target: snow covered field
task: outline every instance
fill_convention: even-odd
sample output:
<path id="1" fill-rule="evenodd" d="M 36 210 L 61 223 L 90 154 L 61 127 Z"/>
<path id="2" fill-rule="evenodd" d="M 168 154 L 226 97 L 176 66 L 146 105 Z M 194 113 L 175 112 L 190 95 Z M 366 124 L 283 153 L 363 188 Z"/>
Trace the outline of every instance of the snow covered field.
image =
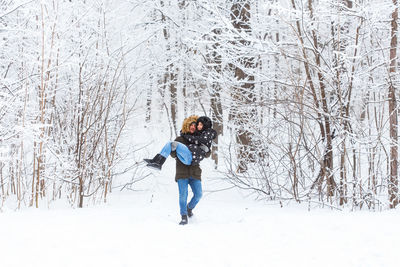
<path id="1" fill-rule="evenodd" d="M 378 213 L 362 212 L 343 212 L 326 209 L 307 210 L 307 206 L 294 204 L 283 208 L 269 203 L 257 202 L 235 189 L 212 192 L 230 186 L 215 177 L 216 175 L 206 165 L 203 184 L 204 197 L 195 211 L 194 218 L 185 226 L 178 226 L 180 217 L 178 213 L 177 187 L 173 179 L 174 160 L 169 160 L 162 172 L 157 173 L 137 185 L 138 191 L 130 191 L 114 192 L 109 202 L 103 205 L 81 209 L 73 209 L 66 207 L 53 207 L 49 209 L 28 209 L 16 212 L 7 209 L 0 214 L 1 258 L 1 266 L 48 267 L 113 266 L 173 266 L 210 267 L 235 266 L 239 267 L 254 266 L 399 266 L 400 215 L 399 210 Z"/>

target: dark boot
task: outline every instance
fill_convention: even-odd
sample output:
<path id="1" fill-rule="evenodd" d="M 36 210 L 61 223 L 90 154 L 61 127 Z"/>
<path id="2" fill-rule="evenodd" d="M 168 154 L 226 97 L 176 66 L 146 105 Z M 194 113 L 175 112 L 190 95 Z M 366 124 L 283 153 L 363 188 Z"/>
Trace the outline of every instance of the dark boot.
<path id="1" fill-rule="evenodd" d="M 187 205 L 187 210 L 189 218 L 193 216 L 193 214 L 192 209 L 190 209 Z"/>
<path id="2" fill-rule="evenodd" d="M 152 163 L 156 160 L 157 156 L 158 155 L 160 154 L 157 154 L 156 156 L 151 159 L 145 159 L 143 160 L 147 163 Z"/>
<path id="3" fill-rule="evenodd" d="M 153 162 L 154 158 L 152 159 L 145 159 L 143 160 L 147 163 L 149 163 Z"/>
<path id="4" fill-rule="evenodd" d="M 148 167 L 153 168 L 159 170 L 161 170 L 162 166 L 166 160 L 166 158 L 159 154 L 157 154 L 151 162 L 146 165 Z"/>
<path id="5" fill-rule="evenodd" d="M 182 219 L 180 223 L 178 224 L 180 225 L 184 225 L 188 224 L 188 219 L 187 215 L 182 215 Z"/>

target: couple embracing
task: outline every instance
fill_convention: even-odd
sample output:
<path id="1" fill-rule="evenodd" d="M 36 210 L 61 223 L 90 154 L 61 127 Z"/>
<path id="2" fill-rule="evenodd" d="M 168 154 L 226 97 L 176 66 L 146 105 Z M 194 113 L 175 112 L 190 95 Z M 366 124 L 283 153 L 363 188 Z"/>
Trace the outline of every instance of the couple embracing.
<path id="1" fill-rule="evenodd" d="M 176 159 L 176 170 L 175 181 L 177 182 L 179 190 L 179 200 L 180 212 L 182 219 L 180 224 L 184 225 L 188 223 L 188 217 L 193 216 L 193 210 L 199 201 L 202 195 L 201 175 L 202 171 L 199 164 L 202 159 L 211 155 L 211 147 L 212 141 L 217 135 L 216 131 L 212 129 L 212 121 L 207 116 L 190 116 L 184 120 L 180 134 L 174 141 L 166 143 L 159 154 L 152 159 L 145 159 L 148 167 L 160 170 L 166 159 L 169 155 Z M 192 188 L 193 197 L 187 205 L 188 191 L 188 186 Z"/>

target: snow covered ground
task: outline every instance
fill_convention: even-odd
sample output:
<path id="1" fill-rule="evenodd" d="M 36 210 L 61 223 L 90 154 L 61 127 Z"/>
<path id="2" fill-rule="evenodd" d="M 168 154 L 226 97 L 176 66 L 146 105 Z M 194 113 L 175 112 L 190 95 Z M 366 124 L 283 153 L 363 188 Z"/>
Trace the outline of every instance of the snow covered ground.
<path id="1" fill-rule="evenodd" d="M 42 209 L 27 209 L 16 212 L 6 209 L 0 216 L 0 254 L 1 266 L 47 267 L 114 266 L 169 266 L 212 267 L 233 266 L 237 267 L 260 266 L 400 266 L 399 246 L 400 234 L 400 210 L 376 213 L 366 212 L 343 212 L 326 209 L 316 209 L 308 211 L 306 205 L 293 204 L 283 208 L 276 205 L 253 200 L 235 189 L 210 192 L 215 190 L 229 187 L 229 185 L 216 178 L 217 174 L 212 172 L 205 161 L 203 188 L 205 192 L 202 200 L 194 211 L 194 218 L 185 226 L 179 226 L 177 187 L 173 179 L 174 162 L 170 159 L 162 171 L 137 184 L 136 191 L 114 192 L 109 202 L 103 205 L 81 209 L 60 208 Z"/>

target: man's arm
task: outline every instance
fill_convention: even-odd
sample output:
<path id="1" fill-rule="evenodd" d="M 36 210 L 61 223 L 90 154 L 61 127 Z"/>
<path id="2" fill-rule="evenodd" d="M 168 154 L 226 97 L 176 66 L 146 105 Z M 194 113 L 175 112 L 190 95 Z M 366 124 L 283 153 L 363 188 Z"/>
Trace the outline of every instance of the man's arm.
<path id="1" fill-rule="evenodd" d="M 178 136 L 174 141 L 182 143 L 184 143 L 184 140 L 182 136 Z M 177 157 L 176 152 L 177 151 L 171 151 L 170 156 L 174 158 L 175 158 Z"/>
<path id="2" fill-rule="evenodd" d="M 177 157 L 176 152 L 177 151 L 171 151 L 170 155 L 172 158 L 176 158 Z"/>

